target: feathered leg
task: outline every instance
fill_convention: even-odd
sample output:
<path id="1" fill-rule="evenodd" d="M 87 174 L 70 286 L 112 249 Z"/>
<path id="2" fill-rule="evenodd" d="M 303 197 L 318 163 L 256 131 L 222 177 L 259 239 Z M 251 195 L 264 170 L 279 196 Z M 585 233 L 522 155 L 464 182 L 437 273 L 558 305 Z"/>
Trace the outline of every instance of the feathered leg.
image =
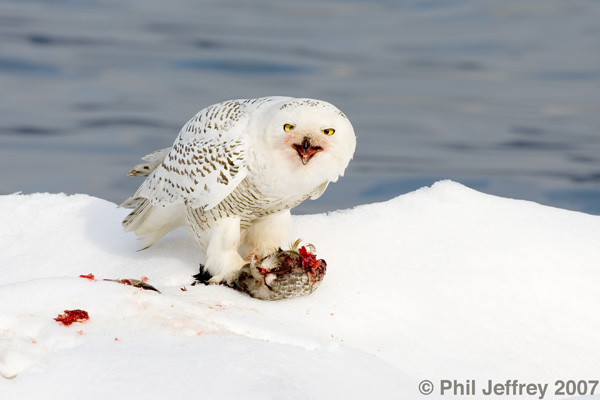
<path id="1" fill-rule="evenodd" d="M 245 256 L 252 254 L 262 258 L 278 250 L 278 248 L 288 246 L 288 240 L 291 223 L 291 214 L 288 209 L 269 215 L 260 219 L 242 233 L 242 244 L 241 253 Z"/>
<path id="2" fill-rule="evenodd" d="M 230 283 L 244 265 L 244 261 L 238 252 L 238 248 L 240 244 L 240 217 L 228 217 L 218 221 L 215 226 L 210 229 L 210 235 L 206 253 L 206 262 L 204 268 L 212 277 L 208 283 Z"/>

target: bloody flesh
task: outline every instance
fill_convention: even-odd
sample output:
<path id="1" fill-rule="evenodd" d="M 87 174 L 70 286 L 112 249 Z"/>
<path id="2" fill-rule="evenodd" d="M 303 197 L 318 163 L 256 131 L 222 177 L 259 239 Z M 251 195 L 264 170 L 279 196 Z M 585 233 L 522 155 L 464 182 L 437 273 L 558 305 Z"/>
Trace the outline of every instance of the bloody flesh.
<path id="1" fill-rule="evenodd" d="M 65 310 L 63 314 L 58 315 L 55 319 L 56 321 L 60 322 L 66 326 L 70 325 L 74 322 L 83 322 L 89 319 L 88 313 L 83 310 L 78 309 L 74 310 Z"/>
<path id="2" fill-rule="evenodd" d="M 302 260 L 302 264 L 303 268 L 307 271 L 313 272 L 321 266 L 322 260 L 317 259 L 315 254 L 308 251 L 304 245 L 298 251 L 301 256 Z"/>

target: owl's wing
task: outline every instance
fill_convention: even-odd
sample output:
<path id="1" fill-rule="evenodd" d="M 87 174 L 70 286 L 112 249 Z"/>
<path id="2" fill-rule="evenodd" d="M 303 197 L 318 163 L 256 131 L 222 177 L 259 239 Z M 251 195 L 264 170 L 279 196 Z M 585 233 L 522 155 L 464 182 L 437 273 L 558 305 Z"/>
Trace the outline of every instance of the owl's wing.
<path id="1" fill-rule="evenodd" d="M 309 198 L 313 200 L 318 199 L 323 194 L 327 187 L 329 183 L 329 181 L 327 181 L 325 182 L 316 188 L 309 194 Z"/>
<path id="2" fill-rule="evenodd" d="M 134 196 L 146 198 L 154 205 L 166 206 L 180 204 L 195 208 L 210 209 L 214 207 L 229 195 L 247 175 L 247 157 L 249 142 L 248 124 L 250 111 L 245 103 L 238 101 L 230 101 L 211 106 L 200 111 L 182 128 L 173 146 L 138 190 Z"/>

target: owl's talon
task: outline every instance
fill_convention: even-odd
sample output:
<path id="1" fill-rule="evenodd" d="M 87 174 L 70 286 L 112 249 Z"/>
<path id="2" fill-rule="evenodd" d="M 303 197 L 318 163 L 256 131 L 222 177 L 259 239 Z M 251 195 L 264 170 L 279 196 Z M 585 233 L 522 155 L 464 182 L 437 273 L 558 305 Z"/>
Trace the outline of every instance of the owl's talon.
<path id="1" fill-rule="evenodd" d="M 259 256 L 258 255 L 256 252 L 252 251 L 244 258 L 244 261 L 248 262 L 252 262 L 256 260 L 259 260 Z"/>
<path id="2" fill-rule="evenodd" d="M 291 250 L 294 251 L 298 251 L 298 249 L 302 241 L 301 237 L 300 239 L 299 237 L 290 247 Z"/>
<path id="3" fill-rule="evenodd" d="M 218 276 L 216 277 L 212 277 L 212 278 L 208 280 L 207 284 L 210 285 L 218 285 L 223 283 L 223 278 Z"/>

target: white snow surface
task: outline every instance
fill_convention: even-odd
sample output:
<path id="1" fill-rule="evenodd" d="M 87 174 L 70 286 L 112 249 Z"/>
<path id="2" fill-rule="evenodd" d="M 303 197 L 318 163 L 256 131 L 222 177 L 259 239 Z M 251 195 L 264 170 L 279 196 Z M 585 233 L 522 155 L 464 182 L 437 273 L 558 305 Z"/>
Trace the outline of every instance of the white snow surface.
<path id="1" fill-rule="evenodd" d="M 0 196 L 0 375 L 0 399 L 140 399 L 215 398 L 272 399 L 457 398 L 448 393 L 441 397 L 438 387 L 429 398 L 418 393 L 419 382 L 474 379 L 481 387 L 489 379 L 549 384 L 549 393 L 558 379 L 600 379 L 600 286 L 600 217 L 484 194 L 447 180 L 381 203 L 331 213 L 294 217 L 291 242 L 299 237 L 316 246 L 318 257 L 328 261 L 327 275 L 318 290 L 308 297 L 272 302 L 256 300 L 223 286 L 189 286 L 204 256 L 183 229 L 173 232 L 150 249 L 138 252 L 136 236 L 122 232 L 120 221 L 128 212 L 112 203 L 85 195 L 44 194 Z M 90 320 L 64 327 L 53 318 L 70 309 L 86 309 Z M 139 279 L 145 275 L 163 294 L 105 281 L 117 278 Z M 93 272 L 96 282 L 78 277 Z"/>

